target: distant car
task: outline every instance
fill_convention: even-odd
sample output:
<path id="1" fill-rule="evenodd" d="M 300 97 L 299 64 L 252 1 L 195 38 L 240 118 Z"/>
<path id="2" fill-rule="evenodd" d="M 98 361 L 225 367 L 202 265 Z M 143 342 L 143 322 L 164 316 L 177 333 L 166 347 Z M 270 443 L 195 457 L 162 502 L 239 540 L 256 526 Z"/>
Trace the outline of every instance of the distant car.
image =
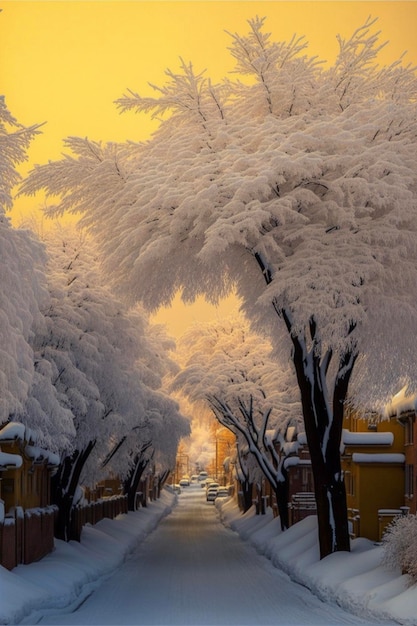
<path id="1" fill-rule="evenodd" d="M 179 481 L 179 485 L 182 486 L 189 486 L 190 484 L 190 480 L 187 478 L 183 478 Z"/>
<path id="2" fill-rule="evenodd" d="M 211 488 L 218 488 L 220 486 L 218 482 L 212 481 L 208 482 L 206 482 L 206 492 Z"/>
<path id="3" fill-rule="evenodd" d="M 214 482 L 214 478 L 210 477 L 207 477 L 201 481 L 201 487 L 208 487 L 210 483 Z"/>
<path id="4" fill-rule="evenodd" d="M 208 473 L 205 471 L 201 471 L 198 476 L 198 480 L 200 481 L 204 481 L 208 476 Z"/>
<path id="5" fill-rule="evenodd" d="M 215 497 L 227 497 L 231 494 L 229 494 L 229 489 L 226 487 L 219 487 L 217 491 L 217 496 Z"/>
<path id="6" fill-rule="evenodd" d="M 216 487 L 209 487 L 206 494 L 206 499 L 209 503 L 209 501 L 213 501 L 215 500 L 217 496 L 218 488 Z"/>
<path id="7" fill-rule="evenodd" d="M 173 484 L 172 487 L 173 491 L 179 494 L 181 493 L 181 488 L 179 484 Z"/>
<path id="8" fill-rule="evenodd" d="M 199 475 L 192 475 L 191 478 L 191 482 L 197 482 L 199 477 L 197 476 Z"/>

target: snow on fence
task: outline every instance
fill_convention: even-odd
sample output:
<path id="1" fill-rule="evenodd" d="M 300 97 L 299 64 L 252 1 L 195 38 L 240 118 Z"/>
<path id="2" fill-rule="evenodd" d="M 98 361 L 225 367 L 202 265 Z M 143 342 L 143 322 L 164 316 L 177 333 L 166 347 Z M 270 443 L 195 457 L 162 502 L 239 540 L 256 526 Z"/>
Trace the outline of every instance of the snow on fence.
<path id="1" fill-rule="evenodd" d="M 128 506 L 127 495 L 117 495 L 109 497 L 105 497 L 99 500 L 86 504 L 82 504 L 74 507 L 72 518 L 74 536 L 79 539 L 81 536 L 82 527 L 86 524 L 94 525 L 105 518 L 113 519 L 118 515 L 124 513 L 128 513 Z"/>

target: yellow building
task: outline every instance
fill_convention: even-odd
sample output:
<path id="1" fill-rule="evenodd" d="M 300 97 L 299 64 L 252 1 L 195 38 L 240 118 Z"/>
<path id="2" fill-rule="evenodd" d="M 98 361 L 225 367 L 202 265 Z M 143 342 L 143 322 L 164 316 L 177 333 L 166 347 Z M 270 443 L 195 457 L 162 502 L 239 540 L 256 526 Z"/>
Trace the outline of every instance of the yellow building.
<path id="1" fill-rule="evenodd" d="M 50 481 L 51 475 L 59 465 L 59 456 L 37 446 L 28 433 L 26 428 L 21 423 L 9 422 L 0 431 L 0 469 L 1 473 L 0 490 L 0 497 L 3 501 L 5 512 L 12 508 L 19 507 L 29 509 L 48 506 L 50 502 Z"/>
<path id="2" fill-rule="evenodd" d="M 404 504 L 404 429 L 396 419 L 384 420 L 366 420 L 349 415 L 345 421 L 342 437 L 342 468 L 344 472 L 349 513 L 350 531 L 353 537 L 360 536 L 377 541 L 381 540 L 384 529 L 394 516 L 401 513 L 401 508 Z"/>
<path id="3" fill-rule="evenodd" d="M 404 429 L 405 441 L 405 446 L 404 450 L 405 456 L 405 473 L 404 496 L 404 502 L 405 506 L 409 507 L 410 513 L 417 514 L 417 421 L 416 417 L 417 401 L 417 394 L 406 395 L 406 386 L 393 397 L 391 401 L 386 407 L 386 414 L 392 418 L 396 418 L 402 425 Z"/>

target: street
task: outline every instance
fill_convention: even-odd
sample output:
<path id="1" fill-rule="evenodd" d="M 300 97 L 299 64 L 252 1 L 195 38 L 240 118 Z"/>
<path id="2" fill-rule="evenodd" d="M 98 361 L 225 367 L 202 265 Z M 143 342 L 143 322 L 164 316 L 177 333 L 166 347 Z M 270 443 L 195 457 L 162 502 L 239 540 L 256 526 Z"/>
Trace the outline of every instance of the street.
<path id="1" fill-rule="evenodd" d="M 136 550 L 131 557 L 72 613 L 49 613 L 38 624 L 157 625 L 236 625 L 265 626 L 269 624 L 302 625 L 369 624 L 335 606 L 326 605 L 301 586 L 291 582 L 287 576 L 272 566 L 270 562 L 239 538 L 237 534 L 221 525 L 215 505 L 205 500 L 205 490 L 196 484 L 183 489 L 175 509 Z"/>

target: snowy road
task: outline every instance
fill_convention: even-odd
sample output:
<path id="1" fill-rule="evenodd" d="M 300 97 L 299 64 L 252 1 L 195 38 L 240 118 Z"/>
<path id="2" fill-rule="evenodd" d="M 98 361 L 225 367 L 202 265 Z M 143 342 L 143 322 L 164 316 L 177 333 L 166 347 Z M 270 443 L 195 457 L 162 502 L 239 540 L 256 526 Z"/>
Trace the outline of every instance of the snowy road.
<path id="1" fill-rule="evenodd" d="M 180 495 L 177 507 L 137 549 L 128 561 L 100 586 L 74 613 L 50 615 L 42 619 L 41 624 L 101 625 L 223 625 L 255 626 L 278 625 L 305 625 L 368 624 L 334 606 L 325 605 L 306 589 L 291 582 L 286 575 L 274 568 L 268 560 L 260 555 L 233 532 L 222 525 L 214 505 L 205 501 L 205 491 L 198 486 L 191 486 Z"/>

